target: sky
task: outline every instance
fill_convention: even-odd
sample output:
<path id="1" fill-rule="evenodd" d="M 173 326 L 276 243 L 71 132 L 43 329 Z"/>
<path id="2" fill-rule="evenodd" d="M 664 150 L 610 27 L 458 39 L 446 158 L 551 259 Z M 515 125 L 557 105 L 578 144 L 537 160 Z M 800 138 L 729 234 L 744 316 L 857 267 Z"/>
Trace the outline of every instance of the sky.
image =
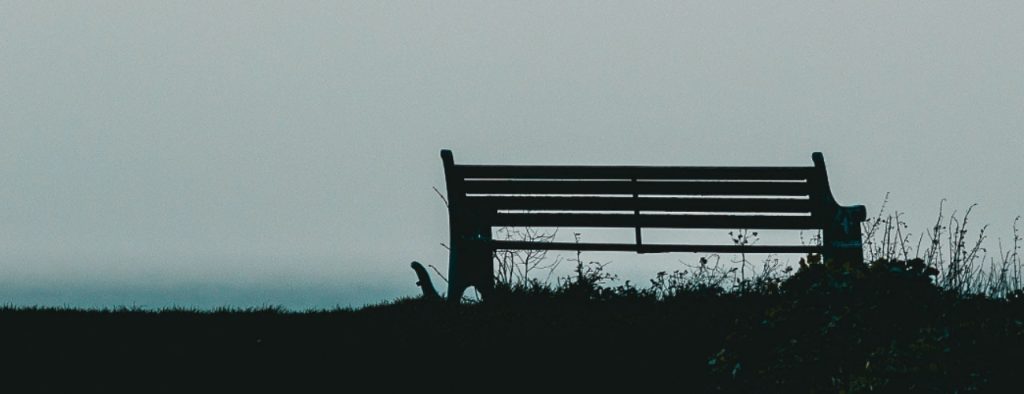
<path id="1" fill-rule="evenodd" d="M 356 306 L 417 294 L 410 260 L 447 268 L 447 211 L 433 188 L 445 189 L 439 149 L 453 149 L 456 163 L 493 164 L 811 165 L 810 152 L 823 151 L 835 196 L 842 204 L 864 204 L 874 216 L 888 192 L 888 208 L 905 212 L 915 236 L 932 224 L 944 198 L 947 213 L 976 204 L 971 223 L 989 224 L 992 241 L 1012 239 L 1013 218 L 1024 213 L 1024 2 L 913 2 L 727 1 L 391 2 L 109 1 L 45 2 L 0 0 L 0 302 L 11 305 L 193 307 L 282 305 L 293 309 Z M 620 254 L 593 258 L 615 262 L 608 268 L 627 278 L 652 277 L 657 270 L 677 268 L 687 254 L 654 257 Z"/>

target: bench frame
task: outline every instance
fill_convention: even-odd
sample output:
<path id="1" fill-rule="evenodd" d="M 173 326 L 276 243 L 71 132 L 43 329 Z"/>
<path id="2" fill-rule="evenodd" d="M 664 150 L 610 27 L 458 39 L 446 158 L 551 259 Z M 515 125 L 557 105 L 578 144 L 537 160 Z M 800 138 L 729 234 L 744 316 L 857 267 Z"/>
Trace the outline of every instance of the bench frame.
<path id="1" fill-rule="evenodd" d="M 493 289 L 493 255 L 495 250 L 631 251 L 639 253 L 688 252 L 728 253 L 821 253 L 827 261 L 863 262 L 861 223 L 866 219 L 866 209 L 863 205 L 839 206 L 830 190 L 823 157 L 818 151 L 812 154 L 813 167 L 700 167 L 456 165 L 451 150 L 441 150 L 447 189 L 450 237 L 449 269 L 447 299 L 458 303 L 467 287 L 475 287 L 485 299 Z M 822 245 L 731 245 L 645 244 L 642 239 L 642 228 L 735 229 L 805 229 L 822 231 Z M 510 241 L 492 240 L 491 228 L 500 226 L 543 227 L 602 227 L 635 228 L 635 243 L 579 243 Z"/>

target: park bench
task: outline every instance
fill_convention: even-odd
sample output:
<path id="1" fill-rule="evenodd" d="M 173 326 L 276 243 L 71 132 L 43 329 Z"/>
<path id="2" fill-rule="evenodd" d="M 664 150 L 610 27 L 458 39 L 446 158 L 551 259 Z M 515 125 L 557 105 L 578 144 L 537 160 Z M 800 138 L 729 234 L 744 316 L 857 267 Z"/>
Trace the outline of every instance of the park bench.
<path id="1" fill-rule="evenodd" d="M 441 150 L 447 189 L 450 237 L 448 300 L 458 302 L 468 287 L 475 287 L 485 299 L 493 288 L 493 254 L 495 250 L 627 251 L 642 253 L 680 252 L 735 253 L 821 253 L 826 261 L 862 261 L 861 223 L 867 215 L 864 206 L 839 206 L 831 194 L 822 153 L 812 153 L 813 167 L 679 167 L 623 166 L 479 165 L 455 164 L 451 150 Z M 720 245 L 643 243 L 643 228 L 703 229 L 821 230 L 821 245 Z M 635 229 L 635 239 L 629 243 L 534 242 L 491 239 L 492 227 L 590 227 Z"/>

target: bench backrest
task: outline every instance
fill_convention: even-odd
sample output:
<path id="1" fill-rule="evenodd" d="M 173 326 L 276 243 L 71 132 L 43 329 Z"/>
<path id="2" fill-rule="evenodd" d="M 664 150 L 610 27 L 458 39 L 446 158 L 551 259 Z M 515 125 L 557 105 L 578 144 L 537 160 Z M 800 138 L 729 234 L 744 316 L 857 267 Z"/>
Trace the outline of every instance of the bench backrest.
<path id="1" fill-rule="evenodd" d="M 799 253 L 806 252 L 828 252 L 836 246 L 859 249 L 860 223 L 865 217 L 863 206 L 839 207 L 831 194 L 821 153 L 811 155 L 815 166 L 801 167 L 696 167 L 456 165 L 450 150 L 442 152 L 448 191 L 452 240 L 473 241 L 483 249 L 621 250 L 645 253 L 679 251 Z M 734 245 L 644 244 L 641 228 L 823 230 L 824 245 Z M 606 227 L 635 229 L 635 242 L 614 244 L 492 241 L 489 228 L 498 226 L 549 227 Z"/>

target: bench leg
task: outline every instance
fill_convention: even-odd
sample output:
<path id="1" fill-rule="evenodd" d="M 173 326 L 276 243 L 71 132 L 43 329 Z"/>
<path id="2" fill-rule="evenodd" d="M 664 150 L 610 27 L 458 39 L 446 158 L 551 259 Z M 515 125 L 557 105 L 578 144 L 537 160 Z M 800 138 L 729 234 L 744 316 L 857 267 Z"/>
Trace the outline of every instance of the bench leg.
<path id="1" fill-rule="evenodd" d="M 462 258 L 463 248 L 454 241 L 450 248 L 447 299 L 449 302 L 456 303 L 460 302 L 463 294 L 468 286 L 467 277 L 462 266 Z"/>
<path id="2" fill-rule="evenodd" d="M 836 210 L 830 225 L 825 229 L 823 242 L 825 247 L 824 260 L 828 263 L 863 263 L 863 252 L 861 224 L 865 216 L 865 208 L 861 206 L 853 206 L 851 207 L 840 207 Z"/>
<path id="3" fill-rule="evenodd" d="M 449 261 L 449 281 L 447 298 L 448 302 L 460 302 L 466 289 L 472 286 L 480 293 L 483 299 L 487 298 L 493 290 L 493 254 L 489 249 L 480 247 L 468 247 L 468 245 L 460 245 L 451 249 Z"/>

